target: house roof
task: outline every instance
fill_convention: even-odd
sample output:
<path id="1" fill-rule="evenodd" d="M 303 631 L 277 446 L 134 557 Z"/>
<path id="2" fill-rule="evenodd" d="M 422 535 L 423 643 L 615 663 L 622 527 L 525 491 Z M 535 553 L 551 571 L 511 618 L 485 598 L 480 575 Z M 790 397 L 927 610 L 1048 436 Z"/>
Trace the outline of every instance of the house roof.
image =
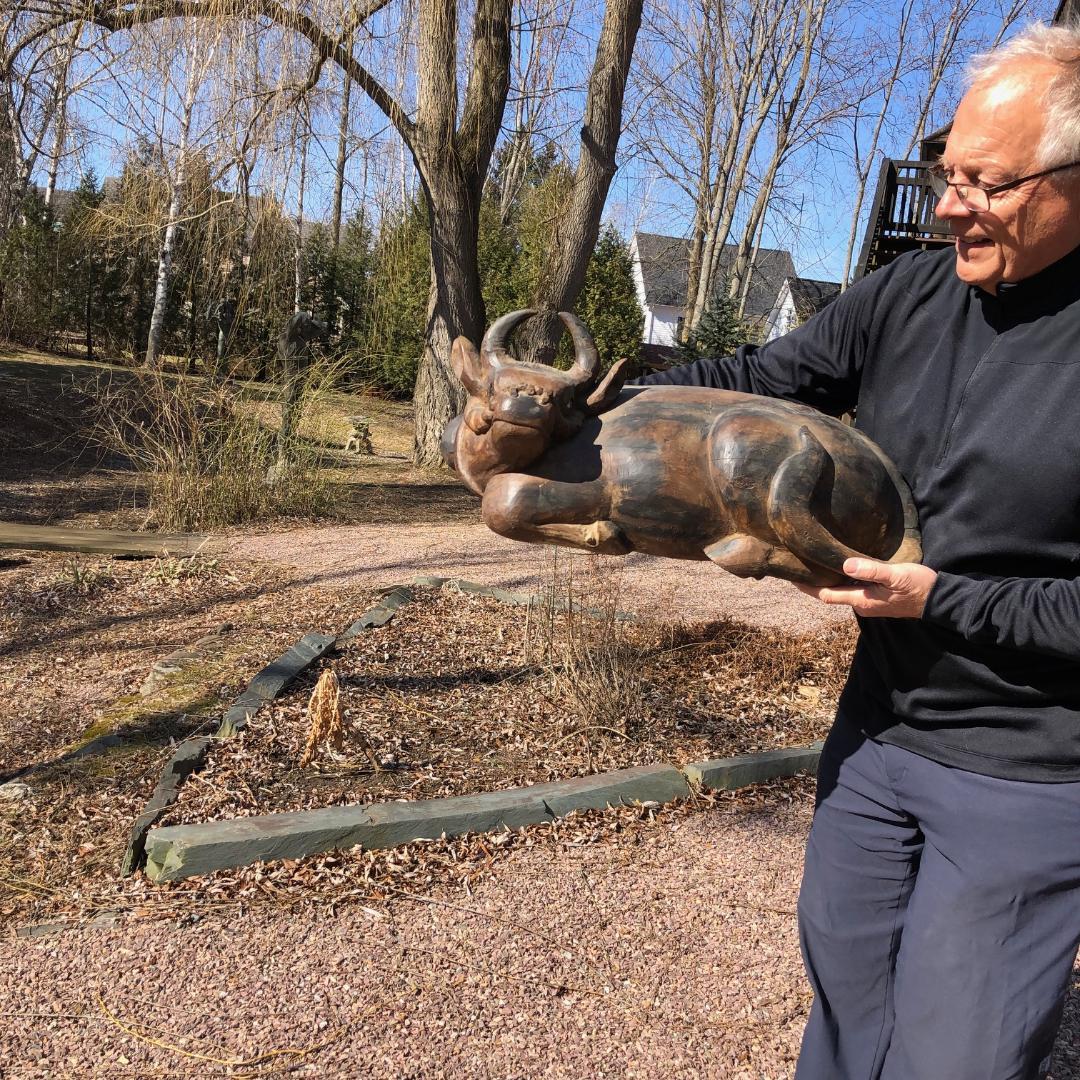
<path id="1" fill-rule="evenodd" d="M 645 303 L 651 307 L 664 306 L 685 307 L 687 299 L 686 294 L 689 267 L 690 240 L 683 238 L 640 232 L 635 232 L 635 242 L 645 290 Z M 795 268 L 790 252 L 783 250 L 760 248 L 755 261 L 745 311 L 746 318 L 766 318 L 771 310 L 785 277 L 795 277 Z M 721 255 L 720 268 L 714 287 L 715 292 L 722 290 L 738 251 L 736 245 L 726 244 Z"/>
<path id="2" fill-rule="evenodd" d="M 803 319 L 821 310 L 840 295 L 840 283 L 799 277 L 788 277 L 786 281 L 789 287 L 796 310 Z"/>

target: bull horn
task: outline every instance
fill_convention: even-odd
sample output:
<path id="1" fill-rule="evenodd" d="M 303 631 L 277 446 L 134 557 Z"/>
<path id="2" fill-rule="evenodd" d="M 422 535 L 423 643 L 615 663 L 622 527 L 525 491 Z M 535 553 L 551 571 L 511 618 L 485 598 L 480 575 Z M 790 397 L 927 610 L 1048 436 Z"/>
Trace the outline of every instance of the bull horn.
<path id="1" fill-rule="evenodd" d="M 507 339 L 516 326 L 535 313 L 534 309 L 523 309 L 506 314 L 495 321 L 486 332 L 481 345 L 481 358 L 493 367 L 498 367 L 505 363 L 513 363 L 513 358 L 507 349 Z"/>
<path id="2" fill-rule="evenodd" d="M 579 386 L 593 382 L 599 367 L 599 356 L 594 342 L 585 325 L 572 313 L 566 311 L 557 313 L 570 334 L 575 346 L 575 362 L 568 375 L 572 383 Z"/>

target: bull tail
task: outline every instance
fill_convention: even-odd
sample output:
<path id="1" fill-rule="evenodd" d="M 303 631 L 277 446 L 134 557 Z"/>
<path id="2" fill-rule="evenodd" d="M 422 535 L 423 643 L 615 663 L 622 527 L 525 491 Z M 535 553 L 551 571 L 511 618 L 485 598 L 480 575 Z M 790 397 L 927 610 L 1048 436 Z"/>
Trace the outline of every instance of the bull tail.
<path id="1" fill-rule="evenodd" d="M 782 463 L 775 474 L 770 487 L 767 505 L 768 520 L 775 533 L 794 555 L 806 563 L 827 569 L 843 579 L 843 564 L 846 558 L 867 557 L 844 544 L 829 532 L 811 512 L 811 501 L 831 463 L 827 451 L 807 427 L 803 426 L 799 431 L 800 448 Z"/>
<path id="2" fill-rule="evenodd" d="M 899 547 L 886 561 L 893 563 L 920 563 L 922 559 L 922 546 L 916 506 L 909 486 L 892 461 L 871 439 L 869 445 L 880 461 L 892 480 L 901 499 L 903 511 L 904 537 Z"/>

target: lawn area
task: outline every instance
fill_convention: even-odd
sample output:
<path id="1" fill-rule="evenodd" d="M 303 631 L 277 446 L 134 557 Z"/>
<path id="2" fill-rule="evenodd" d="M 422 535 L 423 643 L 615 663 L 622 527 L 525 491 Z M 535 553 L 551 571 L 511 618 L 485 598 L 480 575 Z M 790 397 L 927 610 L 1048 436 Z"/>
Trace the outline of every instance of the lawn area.
<path id="1" fill-rule="evenodd" d="M 91 437 L 94 395 L 89 389 L 106 381 L 121 387 L 136 376 L 131 368 L 56 354 L 0 347 L 0 519 L 27 524 L 67 524 L 85 527 L 133 529 L 145 527 L 148 515 L 145 486 L 129 460 L 97 445 Z M 319 469 L 333 485 L 329 513 L 343 523 L 476 520 L 477 502 L 447 470 L 416 469 L 411 463 L 412 404 L 358 392 L 335 390 L 326 393 L 302 416 L 299 435 L 318 452 Z M 233 384 L 241 409 L 275 432 L 281 423 L 279 389 L 268 383 L 244 381 Z M 369 417 L 373 454 L 345 453 L 352 415 Z M 201 376 L 173 375 L 190 383 L 202 383 Z"/>

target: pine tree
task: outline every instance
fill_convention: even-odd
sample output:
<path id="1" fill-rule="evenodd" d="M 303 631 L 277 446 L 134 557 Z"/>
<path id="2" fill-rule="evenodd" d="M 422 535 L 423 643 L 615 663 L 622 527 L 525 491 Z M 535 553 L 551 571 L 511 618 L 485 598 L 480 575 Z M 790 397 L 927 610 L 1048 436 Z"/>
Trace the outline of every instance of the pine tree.
<path id="1" fill-rule="evenodd" d="M 729 355 L 740 345 L 748 340 L 748 330 L 739 318 L 737 300 L 729 296 L 726 281 L 715 294 L 697 326 L 689 335 L 686 341 L 677 346 L 683 362 L 691 362 L 701 357 L 717 357 Z"/>
<path id="2" fill-rule="evenodd" d="M 638 298 L 632 271 L 632 261 L 628 247 L 611 224 L 603 227 L 588 266 L 585 282 L 577 304 L 577 314 L 589 329 L 597 346 L 603 371 L 621 357 L 637 358 L 641 346 L 644 317 Z"/>

